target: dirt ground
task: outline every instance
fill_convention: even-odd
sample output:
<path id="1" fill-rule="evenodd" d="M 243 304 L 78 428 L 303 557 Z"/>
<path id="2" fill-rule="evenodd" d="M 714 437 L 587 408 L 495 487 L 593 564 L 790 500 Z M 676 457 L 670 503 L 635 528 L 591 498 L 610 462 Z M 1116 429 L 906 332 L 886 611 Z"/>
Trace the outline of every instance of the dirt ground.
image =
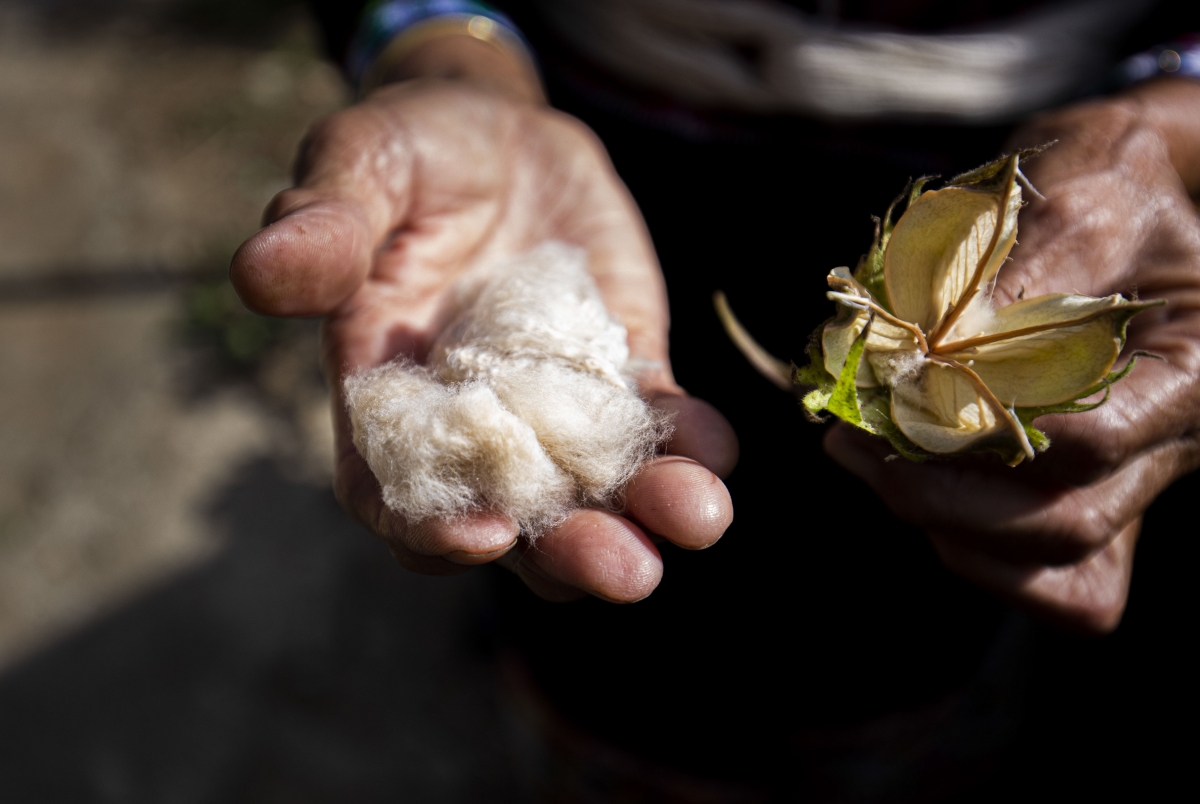
<path id="1" fill-rule="evenodd" d="M 488 573 L 434 579 L 404 573 L 369 535 L 341 513 L 329 490 L 330 439 L 327 394 L 316 364 L 316 323 L 267 320 L 245 312 L 224 279 L 229 257 L 287 178 L 293 152 L 308 123 L 349 100 L 337 71 L 322 59 L 313 26 L 295 0 L 0 0 L 0 802 L 186 802 L 526 802 L 543 758 L 500 685 L 489 641 Z M 1056 801 L 1096 800 L 1112 779 L 1141 791 L 1129 800 L 1168 800 L 1148 790 L 1191 782 L 1190 724 L 1195 721 L 1194 661 L 1186 658 L 1194 629 L 1196 548 L 1191 514 L 1200 478 L 1193 474 L 1163 496 L 1147 516 L 1128 614 L 1115 636 L 1087 643 L 1043 633 L 1030 687 L 1029 718 L 995 801 L 1039 800 L 1038 790 L 1058 790 Z M 1047 789 L 1038 774 L 1048 767 L 1056 781 Z"/>
<path id="2" fill-rule="evenodd" d="M 188 343 L 189 303 L 207 284 L 215 288 L 237 243 L 255 228 L 262 206 L 286 182 L 291 155 L 308 121 L 340 106 L 345 94 L 335 70 L 318 57 L 312 30 L 295 17 L 258 47 L 184 38 L 137 6 L 65 32 L 54 30 L 60 13 L 38 14 L 39 6 L 5 4 L 0 36 L 0 366 L 5 378 L 0 429 L 0 664 L 6 664 L 166 575 L 212 555 L 220 540 L 195 518 L 201 504 L 234 465 L 275 452 L 290 437 L 262 401 L 264 378 L 289 357 L 311 363 L 311 335 L 250 356 L 239 377 L 212 378 L 213 349 Z M 316 372 L 292 372 L 315 412 L 322 407 Z M 324 422 L 293 448 L 328 453 Z"/>
<path id="3" fill-rule="evenodd" d="M 316 324 L 263 320 L 243 311 L 223 279 L 232 249 L 255 228 L 263 206 L 287 181 L 292 155 L 308 123 L 348 101 L 340 76 L 321 56 L 313 27 L 297 4 L 137 0 L 78 2 L 0 0 L 0 616 L 0 787 L 9 801 L 187 802 L 270 801 L 494 801 L 509 797 L 513 779 L 487 653 L 478 647 L 479 576 L 431 581 L 392 567 L 385 551 L 344 516 L 328 492 L 331 442 L 326 392 L 316 365 Z"/>

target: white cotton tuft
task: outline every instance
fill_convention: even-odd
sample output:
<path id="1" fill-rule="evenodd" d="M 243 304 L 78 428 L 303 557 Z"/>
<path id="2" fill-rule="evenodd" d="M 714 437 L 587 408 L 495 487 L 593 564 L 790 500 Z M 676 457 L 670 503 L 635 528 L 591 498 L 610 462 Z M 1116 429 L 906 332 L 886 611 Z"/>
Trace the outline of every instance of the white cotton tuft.
<path id="1" fill-rule="evenodd" d="M 427 371 L 409 364 L 391 363 L 346 379 L 346 396 L 352 417 L 355 443 L 381 484 L 385 504 L 411 521 L 459 515 L 483 508 L 497 510 L 517 521 L 540 527 L 569 510 L 574 498 L 571 480 L 543 451 L 532 428 L 506 409 L 492 390 L 480 381 L 447 386 L 431 378 Z"/>
<path id="2" fill-rule="evenodd" d="M 476 510 L 494 510 L 512 518 L 528 536 L 536 536 L 580 505 L 616 507 L 622 489 L 670 432 L 665 417 L 642 401 L 628 372 L 629 355 L 624 327 L 611 318 L 587 269 L 584 251 L 558 243 L 546 243 L 525 255 L 470 276 L 461 287 L 461 312 L 433 346 L 427 367 L 395 362 L 347 377 L 345 388 L 356 445 L 381 484 L 385 504 L 409 521 L 455 517 Z"/>
<path id="3" fill-rule="evenodd" d="M 542 361 L 507 375 L 492 376 L 492 386 L 506 407 L 531 426 L 544 449 L 561 468 L 573 477 L 578 487 L 579 503 L 606 506 L 648 457 L 652 457 L 661 433 L 662 419 L 627 387 L 618 386 L 595 375 L 583 373 L 553 361 Z"/>
<path id="4" fill-rule="evenodd" d="M 993 331 L 996 324 L 996 313 L 990 295 L 978 293 L 970 301 L 955 324 L 947 334 L 946 340 L 950 341 L 971 338 Z"/>
<path id="5" fill-rule="evenodd" d="M 550 241 L 519 257 L 486 270 L 462 283 L 462 313 L 434 344 L 429 361 L 447 383 L 511 371 L 513 364 L 554 360 L 584 373 L 598 375 L 621 387 L 629 384 L 622 371 L 629 357 L 625 327 L 611 318 L 586 267 L 586 253 L 581 249 Z"/>
<path id="6" fill-rule="evenodd" d="M 919 380 L 925 367 L 926 357 L 916 350 L 895 350 L 868 353 L 868 360 L 877 378 L 886 385 L 893 388 Z"/>

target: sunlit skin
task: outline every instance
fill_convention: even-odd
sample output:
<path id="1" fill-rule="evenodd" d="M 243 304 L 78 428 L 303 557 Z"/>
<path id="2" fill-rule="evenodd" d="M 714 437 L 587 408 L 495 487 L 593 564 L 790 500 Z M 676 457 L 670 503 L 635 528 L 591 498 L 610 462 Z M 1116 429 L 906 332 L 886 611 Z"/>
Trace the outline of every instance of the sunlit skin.
<path id="1" fill-rule="evenodd" d="M 249 307 L 274 315 L 324 315 L 324 361 L 335 395 L 337 465 L 335 487 L 342 504 L 387 544 L 398 561 L 412 571 L 448 575 L 495 560 L 518 574 L 538 594 L 554 601 L 590 594 L 615 602 L 633 602 L 651 594 L 663 574 L 657 538 L 691 550 L 709 546 L 721 536 L 733 517 L 729 495 L 720 479 L 737 463 L 737 444 L 729 424 L 710 406 L 689 396 L 673 381 L 667 356 L 667 303 L 662 277 L 645 224 L 597 139 L 579 122 L 543 105 L 540 88 L 519 65 L 497 65 L 504 52 L 466 37 L 449 37 L 412 54 L 410 80 L 386 86 L 358 104 L 316 125 L 301 150 L 296 188 L 281 193 L 265 212 L 268 225 L 239 249 L 232 266 L 232 280 Z M 677 412 L 669 453 L 652 462 L 627 488 L 625 515 L 583 509 L 528 548 L 507 519 L 487 514 L 450 522 L 405 523 L 383 505 L 378 484 L 353 445 L 343 403 L 336 391 L 346 373 L 406 355 L 421 361 L 441 328 L 449 291 L 459 273 L 471 263 L 521 253 L 550 238 L 585 246 L 605 303 L 627 327 L 632 356 L 660 367 L 639 376 L 641 390 L 654 404 Z"/>
<path id="2" fill-rule="evenodd" d="M 401 564 L 420 573 L 451 574 L 493 560 L 516 572 L 538 595 L 557 601 L 588 595 L 628 603 L 650 595 L 663 573 L 656 540 L 696 550 L 716 542 L 732 520 L 732 506 L 721 480 L 737 461 L 737 441 L 722 416 L 675 385 L 667 361 L 666 293 L 645 225 L 595 137 L 580 123 L 545 107 L 536 80 L 521 60 L 469 37 L 449 36 L 426 43 L 391 73 L 395 83 L 316 126 L 302 150 L 296 186 L 271 202 L 263 229 L 239 249 L 232 266 L 233 283 L 251 308 L 276 315 L 325 315 L 325 364 L 335 390 L 345 373 L 405 354 L 420 360 L 443 322 L 439 316 L 454 278 L 471 261 L 520 252 L 550 237 L 584 245 L 607 304 L 629 328 L 632 353 L 662 367 L 642 377 L 642 387 L 655 404 L 678 411 L 672 445 L 630 485 L 625 515 L 582 510 L 527 550 L 510 523 L 484 514 L 467 521 L 412 524 L 400 521 L 383 506 L 375 480 L 353 447 L 340 398 L 334 400 L 337 425 L 337 493 L 344 506 L 385 541 Z M 1187 194 L 1200 188 L 1200 86 L 1180 81 L 1151 84 L 1121 98 L 1075 107 L 1033 122 L 1014 137 L 1013 148 L 1059 139 L 1061 144 L 1027 165 L 1027 174 L 1048 200 L 1034 201 L 1021 215 L 1020 244 L 1000 276 L 997 301 L 1064 290 L 1095 296 L 1133 292 L 1170 303 L 1140 316 L 1130 328 L 1129 349 L 1153 350 L 1168 360 L 1144 362 L 1097 412 L 1038 420 L 1055 443 L 1050 452 L 1015 470 L 987 457 L 917 465 L 884 459 L 892 451 L 887 442 L 834 426 L 825 449 L 884 499 L 898 516 L 925 528 L 947 568 L 1045 619 L 1086 633 L 1112 630 L 1124 609 L 1141 515 L 1160 490 L 1199 462 L 1195 432 L 1200 416 L 1200 222 Z"/>
<path id="3" fill-rule="evenodd" d="M 839 424 L 824 441 L 829 454 L 869 484 L 900 518 L 924 526 L 946 567 L 1036 615 L 1073 630 L 1102 634 L 1118 625 L 1127 597 L 1135 545 L 1145 509 L 1165 487 L 1200 462 L 1200 218 L 1189 195 L 1200 189 L 1200 83 L 1164 80 L 1117 99 L 1078 106 L 1037 119 L 1016 134 L 1013 149 L 1058 139 L 1060 143 L 1023 167 L 1046 201 L 1032 200 L 1021 214 L 1018 246 L 1000 273 L 995 296 L 999 304 L 1058 290 L 1098 296 L 1121 292 L 1169 302 L 1142 314 L 1131 323 L 1126 352 L 1143 348 L 1166 359 L 1141 362 L 1130 377 L 1113 387 L 1110 402 L 1093 412 L 1041 418 L 1037 423 L 1054 441 L 1050 451 L 1013 470 L 989 458 L 963 458 L 943 463 L 883 462 L 891 447 Z"/>

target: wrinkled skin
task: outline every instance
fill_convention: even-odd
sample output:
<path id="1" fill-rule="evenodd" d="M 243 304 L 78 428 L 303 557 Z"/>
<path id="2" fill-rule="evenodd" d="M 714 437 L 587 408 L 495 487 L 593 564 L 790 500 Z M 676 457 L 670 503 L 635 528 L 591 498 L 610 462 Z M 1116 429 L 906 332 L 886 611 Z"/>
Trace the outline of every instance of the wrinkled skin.
<path id="1" fill-rule="evenodd" d="M 336 397 L 337 493 L 344 506 L 388 544 L 400 564 L 419 572 L 444 575 L 493 560 L 510 568 L 541 596 L 561 601 L 587 594 L 618 602 L 633 602 L 652 592 L 663 572 L 656 539 L 695 549 L 715 543 L 732 519 L 732 505 L 720 479 L 737 461 L 737 442 L 722 416 L 675 385 L 668 365 L 665 291 L 645 225 L 596 139 L 578 122 L 543 107 L 537 84 L 514 62 L 466 37 L 448 37 L 425 46 L 394 72 L 393 79 L 443 78 L 388 87 L 316 126 L 302 150 L 295 188 L 279 195 L 266 212 L 267 226 L 238 250 L 231 277 L 249 307 L 273 315 L 325 315 L 325 365 L 335 390 L 347 372 L 404 354 L 420 360 L 437 334 L 448 287 L 472 260 L 515 254 L 551 237 L 584 245 L 606 302 L 629 328 L 632 352 L 663 367 L 641 379 L 653 403 L 679 412 L 669 454 L 659 458 L 628 487 L 626 514 L 582 510 L 528 550 L 511 524 L 485 515 L 458 522 L 406 523 L 384 508 L 375 479 L 353 447 L 341 399 Z M 1048 200 L 1032 202 L 1020 218 L 1020 243 L 998 281 L 998 300 L 1065 290 L 1096 296 L 1123 291 L 1170 302 L 1135 319 L 1127 348 L 1152 350 L 1167 360 L 1144 362 L 1099 411 L 1038 420 L 1055 444 L 1050 452 L 1015 470 L 985 456 L 918 465 L 886 460 L 888 443 L 834 426 L 825 441 L 828 452 L 878 493 L 899 517 L 924 526 L 947 568 L 1042 618 L 1077 630 L 1099 634 L 1115 627 L 1124 609 L 1141 515 L 1158 493 L 1199 461 L 1200 383 L 1200 222 L 1186 192 L 1200 190 L 1200 84 L 1170 80 L 1119 99 L 1070 109 L 1035 122 L 1015 136 L 1013 148 L 1061 140 L 1026 171 Z"/>
<path id="2" fill-rule="evenodd" d="M 1088 413 L 1041 418 L 1037 424 L 1053 439 L 1050 451 L 1013 470 L 986 456 L 915 465 L 902 461 L 884 462 L 891 447 L 839 425 L 827 434 L 826 449 L 837 461 L 867 482 L 899 517 L 924 527 L 947 568 L 1042 618 L 1083 633 L 1104 633 L 1116 627 L 1124 610 L 1142 514 L 1162 489 L 1200 463 L 1200 221 L 1187 190 L 1196 190 L 1192 143 L 1172 138 L 1171 126 L 1154 126 L 1155 116 L 1143 103 L 1196 115 L 1200 85 L 1179 85 L 1147 89 L 1144 95 L 1076 107 L 1036 120 L 1015 135 L 1013 149 L 1058 139 L 1059 143 L 1023 168 L 1046 200 L 1032 199 L 1020 216 L 1019 244 L 1000 274 L 995 293 L 999 304 L 1054 291 L 1101 296 L 1116 292 L 1169 302 L 1142 314 L 1131 323 L 1126 353 L 1142 348 L 1165 359 L 1141 361 L 1131 376 L 1114 387 L 1108 404 Z"/>
<path id="3" fill-rule="evenodd" d="M 250 308 L 274 315 L 324 315 L 324 361 L 335 397 L 337 467 L 335 489 L 342 504 L 386 543 L 402 566 L 427 574 L 449 574 L 495 560 L 517 573 L 539 596 L 565 601 L 589 593 L 614 602 L 633 602 L 650 594 L 663 574 L 656 538 L 693 550 L 714 544 L 733 518 L 729 495 L 720 479 L 736 463 L 737 445 L 729 424 L 710 406 L 689 396 L 673 381 L 667 357 L 667 305 L 661 273 L 641 216 L 595 137 L 577 121 L 524 98 L 465 83 L 433 80 L 392 85 L 317 125 L 302 148 L 296 187 L 280 194 L 266 211 L 267 226 L 241 247 L 231 267 L 234 284 Z M 647 466 L 627 488 L 625 514 L 583 509 L 528 548 L 510 521 L 487 513 L 456 521 L 408 523 L 384 507 L 376 480 L 352 443 L 349 423 L 338 388 L 347 373 L 404 355 L 421 361 L 446 321 L 450 287 L 468 264 L 519 254 L 550 238 L 581 245 L 589 251 L 590 267 L 608 306 L 628 328 L 632 356 L 660 366 L 639 377 L 641 391 L 657 406 L 675 411 L 675 432 L 667 453 Z"/>

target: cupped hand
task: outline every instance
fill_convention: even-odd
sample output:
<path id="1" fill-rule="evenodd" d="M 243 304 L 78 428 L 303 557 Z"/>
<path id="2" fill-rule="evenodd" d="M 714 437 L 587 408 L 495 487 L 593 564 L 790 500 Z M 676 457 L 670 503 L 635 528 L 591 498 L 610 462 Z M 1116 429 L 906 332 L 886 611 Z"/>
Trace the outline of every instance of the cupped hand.
<path id="1" fill-rule="evenodd" d="M 732 469 L 738 450 L 731 428 L 714 408 L 685 394 L 673 381 L 667 357 L 667 310 L 665 289 L 645 224 L 597 139 L 580 123 L 547 107 L 454 81 L 412 81 L 387 87 L 314 127 L 302 148 L 295 187 L 277 195 L 265 214 L 267 226 L 246 242 L 234 258 L 231 278 L 246 304 L 262 313 L 292 316 L 324 315 L 324 361 L 334 392 L 337 461 L 335 487 L 341 504 L 383 540 L 404 567 L 427 574 L 451 574 L 494 559 L 518 574 L 539 596 L 562 601 L 589 593 L 610 601 L 631 602 L 649 595 L 663 574 L 656 541 L 662 539 L 691 550 L 707 547 L 720 537 L 733 517 L 729 495 L 718 477 Z M 445 322 L 451 287 L 468 266 L 519 254 L 549 239 L 585 247 L 595 280 L 611 312 L 628 328 L 631 356 L 654 368 L 639 377 L 641 391 L 653 404 L 675 411 L 675 432 L 667 452 L 649 464 L 627 487 L 624 513 L 581 509 L 531 546 L 520 539 L 515 524 L 490 512 L 452 521 L 406 522 L 384 506 L 377 481 L 353 444 L 340 388 L 346 374 L 403 356 L 421 362 Z"/>
<path id="2" fill-rule="evenodd" d="M 1059 140 L 1056 145 L 1022 167 L 1045 200 L 1032 199 L 1019 218 L 1019 245 L 1000 274 L 995 292 L 999 304 L 1051 292 L 1072 292 L 1101 297 L 1117 292 L 1167 302 L 1133 319 L 1124 356 L 1145 349 L 1163 360 L 1141 360 L 1129 377 L 1112 387 L 1108 403 L 1088 413 L 1044 417 L 1036 422 L 1053 440 L 1049 451 L 1015 470 L 983 455 L 921 464 L 884 460 L 892 450 L 884 443 L 837 425 L 826 437 L 826 450 L 840 463 L 867 482 L 899 517 L 924 527 L 946 567 L 1043 619 L 1083 633 L 1104 633 L 1117 627 L 1127 599 L 1135 545 L 1145 509 L 1170 483 L 1200 465 L 1200 218 L 1183 179 L 1194 176 L 1194 146 L 1175 141 L 1154 120 L 1200 115 L 1200 87 L 1172 87 L 1145 98 L 1134 97 L 1079 106 L 1036 121 L 1015 135 L 1014 149 Z"/>

